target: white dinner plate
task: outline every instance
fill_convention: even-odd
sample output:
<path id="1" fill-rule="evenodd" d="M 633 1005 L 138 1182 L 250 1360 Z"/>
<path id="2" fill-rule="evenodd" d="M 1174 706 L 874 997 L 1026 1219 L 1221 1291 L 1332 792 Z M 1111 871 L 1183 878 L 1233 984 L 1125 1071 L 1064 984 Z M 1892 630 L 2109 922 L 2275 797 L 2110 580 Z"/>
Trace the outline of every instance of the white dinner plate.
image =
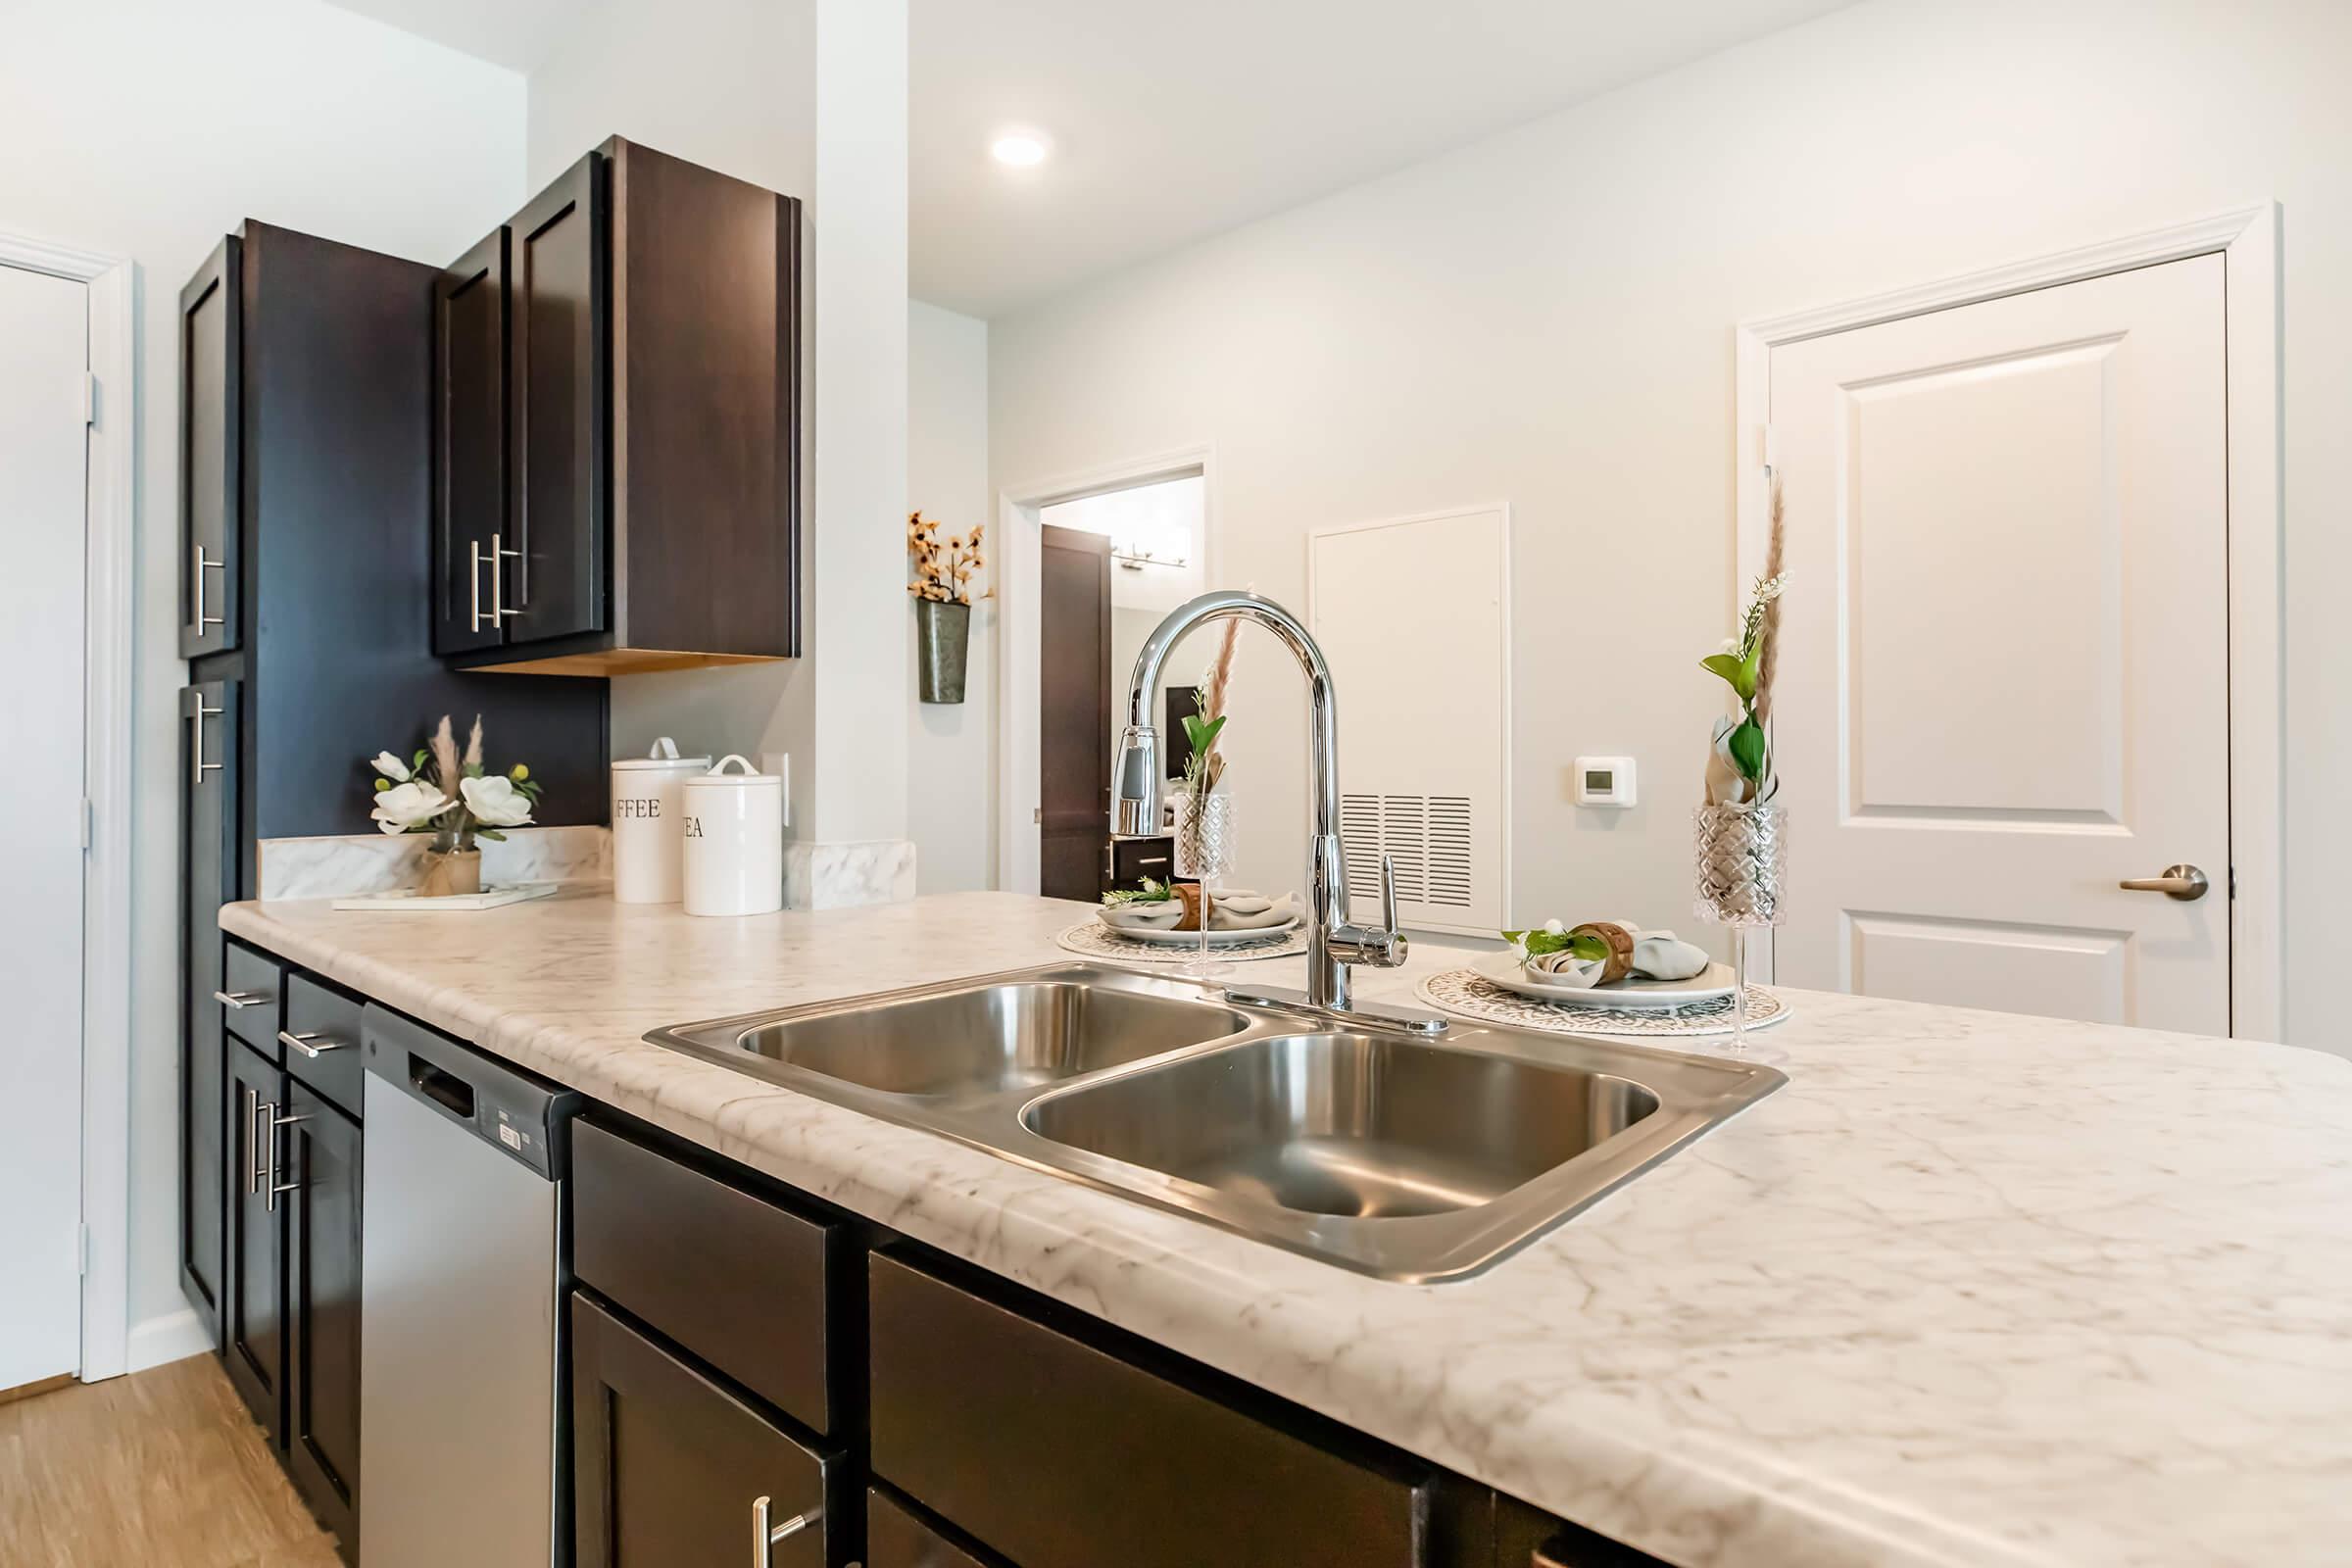
<path id="1" fill-rule="evenodd" d="M 1659 1009 L 1687 1006 L 1731 997 L 1735 989 L 1735 973 L 1729 964 L 1713 962 L 1697 976 L 1672 982 L 1632 976 L 1600 987 L 1579 988 L 1541 983 L 1526 973 L 1515 951 L 1489 955 L 1472 965 L 1478 976 L 1517 995 L 1561 1005 L 1593 1008 Z"/>
<path id="2" fill-rule="evenodd" d="M 1152 945 L 1179 947 L 1199 947 L 1200 932 L 1119 926 L 1101 920 L 1104 930 L 1114 935 Z M 1208 946 L 1212 949 L 1235 946 L 1280 937 L 1298 926 L 1300 918 L 1295 913 L 1290 919 L 1278 925 L 1247 929 L 1211 930 L 1208 934 Z"/>

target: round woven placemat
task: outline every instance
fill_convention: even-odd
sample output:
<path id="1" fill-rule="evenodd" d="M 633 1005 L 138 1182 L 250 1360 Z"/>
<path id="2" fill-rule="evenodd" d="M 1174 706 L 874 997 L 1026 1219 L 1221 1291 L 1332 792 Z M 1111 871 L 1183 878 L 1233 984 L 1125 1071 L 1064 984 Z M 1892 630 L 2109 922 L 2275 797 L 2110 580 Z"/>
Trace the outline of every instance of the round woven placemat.
<path id="1" fill-rule="evenodd" d="M 1173 946 L 1148 943 L 1118 936 L 1092 918 L 1061 931 L 1056 941 L 1063 950 L 1086 956 L 1128 961 L 1179 964 L 1199 958 L 1199 945 Z M 1303 954 L 1307 947 L 1306 930 L 1303 920 L 1289 931 L 1274 933 L 1259 941 L 1211 947 L 1208 951 L 1209 960 L 1215 962 L 1284 957 Z"/>
<path id="2" fill-rule="evenodd" d="M 1676 1009 L 1622 1009 L 1561 1005 L 1521 997 L 1488 981 L 1469 968 L 1453 968 L 1425 977 L 1416 988 L 1421 999 L 1444 1011 L 1472 1020 L 1546 1032 L 1626 1037 L 1681 1037 L 1726 1035 L 1732 1033 L 1731 1001 L 1728 997 Z M 1747 1026 L 1752 1029 L 1785 1022 L 1791 1013 L 1787 1004 L 1774 993 L 1751 984 L 1746 991 Z"/>

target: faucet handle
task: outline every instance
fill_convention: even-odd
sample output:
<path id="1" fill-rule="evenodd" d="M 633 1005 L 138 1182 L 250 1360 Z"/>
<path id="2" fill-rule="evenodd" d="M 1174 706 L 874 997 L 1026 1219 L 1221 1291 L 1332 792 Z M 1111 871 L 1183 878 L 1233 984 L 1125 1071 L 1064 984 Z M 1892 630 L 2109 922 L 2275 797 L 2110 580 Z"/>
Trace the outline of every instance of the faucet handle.
<path id="1" fill-rule="evenodd" d="M 1403 962 L 1410 945 L 1400 931 L 1393 858 L 1383 854 L 1381 883 L 1381 918 L 1377 927 L 1349 922 L 1339 925 L 1328 937 L 1330 951 L 1344 962 L 1380 967 L 1396 967 Z"/>

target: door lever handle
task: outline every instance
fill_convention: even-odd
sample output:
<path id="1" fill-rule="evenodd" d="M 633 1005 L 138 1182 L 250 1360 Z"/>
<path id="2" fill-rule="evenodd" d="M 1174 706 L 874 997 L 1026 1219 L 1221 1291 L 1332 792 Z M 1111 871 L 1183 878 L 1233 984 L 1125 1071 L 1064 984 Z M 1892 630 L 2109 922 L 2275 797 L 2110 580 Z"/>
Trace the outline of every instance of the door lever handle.
<path id="1" fill-rule="evenodd" d="M 2156 877 L 2124 879 L 2118 884 L 2123 890 L 2158 892 L 2180 902 L 2193 902 L 2205 896 L 2210 886 L 2210 880 L 2200 868 L 2192 864 L 2177 863 L 2166 868 L 2162 875 Z"/>

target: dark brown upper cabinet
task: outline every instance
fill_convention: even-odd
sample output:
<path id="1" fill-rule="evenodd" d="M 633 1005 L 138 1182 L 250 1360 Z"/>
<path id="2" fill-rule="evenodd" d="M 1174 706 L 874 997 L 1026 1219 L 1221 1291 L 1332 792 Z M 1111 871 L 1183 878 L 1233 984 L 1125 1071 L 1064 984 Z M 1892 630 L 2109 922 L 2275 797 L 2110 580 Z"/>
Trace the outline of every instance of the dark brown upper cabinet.
<path id="1" fill-rule="evenodd" d="M 507 231 L 502 226 L 436 278 L 433 289 L 434 389 L 432 513 L 433 542 L 433 649 L 444 656 L 500 644 L 500 611 L 483 556 L 503 550 L 508 534 L 505 434 L 507 310 L 506 290 Z"/>
<path id="2" fill-rule="evenodd" d="M 800 533 L 804 500 L 801 203 L 615 137 L 585 157 L 441 277 L 435 289 L 434 650 L 463 667 L 605 675 L 790 658 L 800 653 Z"/>
<path id="3" fill-rule="evenodd" d="M 241 404 L 238 384 L 242 350 L 240 236 L 225 236 L 180 293 L 181 423 L 179 465 L 180 536 L 183 542 L 179 657 L 190 660 L 239 648 Z"/>

